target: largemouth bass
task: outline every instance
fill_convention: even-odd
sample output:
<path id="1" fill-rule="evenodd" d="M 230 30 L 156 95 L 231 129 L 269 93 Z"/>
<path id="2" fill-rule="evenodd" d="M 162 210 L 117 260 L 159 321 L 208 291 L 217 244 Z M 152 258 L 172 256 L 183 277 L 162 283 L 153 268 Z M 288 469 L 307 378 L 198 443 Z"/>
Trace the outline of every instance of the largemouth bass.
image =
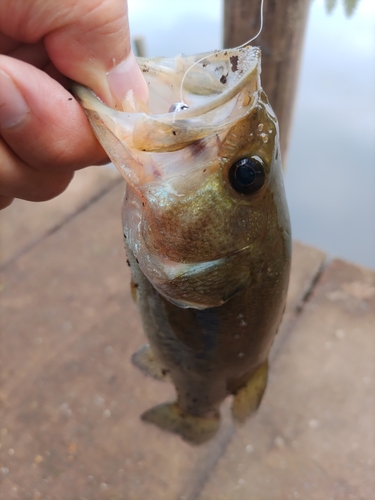
<path id="1" fill-rule="evenodd" d="M 138 59 L 150 90 L 150 103 L 139 102 L 130 91 L 121 110 L 110 109 L 89 90 L 79 86 L 75 89 L 98 139 L 127 182 L 123 205 L 123 221 L 126 249 L 132 273 L 132 289 L 149 343 L 133 355 L 133 363 L 145 373 L 159 380 L 172 380 L 178 397 L 175 402 L 164 403 L 145 412 L 142 419 L 180 436 L 191 443 L 202 443 L 213 437 L 219 428 L 221 403 L 229 395 L 233 395 L 232 415 L 235 421 L 243 423 L 259 406 L 267 382 L 268 354 L 284 312 L 290 269 L 291 233 L 282 175 L 277 120 L 260 85 L 260 49 L 248 46 L 189 57 Z M 185 105 L 179 105 L 181 81 Z"/>

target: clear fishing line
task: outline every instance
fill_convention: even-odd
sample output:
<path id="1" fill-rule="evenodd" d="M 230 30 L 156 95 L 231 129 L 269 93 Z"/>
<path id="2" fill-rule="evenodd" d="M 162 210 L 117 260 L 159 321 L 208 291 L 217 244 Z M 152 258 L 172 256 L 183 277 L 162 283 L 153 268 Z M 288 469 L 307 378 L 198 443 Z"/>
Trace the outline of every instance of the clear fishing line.
<path id="1" fill-rule="evenodd" d="M 188 108 L 188 105 L 184 102 L 183 97 L 183 86 L 187 75 L 192 68 L 209 57 L 210 56 L 205 56 L 193 63 L 186 71 L 181 81 L 180 88 L 180 103 L 173 103 L 169 111 L 175 114 L 178 112 Z M 264 0 L 261 0 L 260 11 L 260 26 L 258 31 L 256 35 L 252 38 L 241 45 L 234 48 L 238 49 L 244 47 L 248 45 L 256 39 L 261 33 L 263 29 L 264 11 Z"/>

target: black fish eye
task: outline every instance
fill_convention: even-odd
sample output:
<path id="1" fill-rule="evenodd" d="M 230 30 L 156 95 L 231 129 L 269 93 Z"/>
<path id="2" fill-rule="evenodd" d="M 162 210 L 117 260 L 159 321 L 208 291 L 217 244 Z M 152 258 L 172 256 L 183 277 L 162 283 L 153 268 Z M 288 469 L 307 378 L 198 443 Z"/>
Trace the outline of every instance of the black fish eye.
<path id="1" fill-rule="evenodd" d="M 244 158 L 237 161 L 232 165 L 229 171 L 229 179 L 232 186 L 236 191 L 242 194 L 251 194 L 259 190 L 263 186 L 265 179 L 264 162 L 258 157 L 254 156 L 249 158 Z"/>

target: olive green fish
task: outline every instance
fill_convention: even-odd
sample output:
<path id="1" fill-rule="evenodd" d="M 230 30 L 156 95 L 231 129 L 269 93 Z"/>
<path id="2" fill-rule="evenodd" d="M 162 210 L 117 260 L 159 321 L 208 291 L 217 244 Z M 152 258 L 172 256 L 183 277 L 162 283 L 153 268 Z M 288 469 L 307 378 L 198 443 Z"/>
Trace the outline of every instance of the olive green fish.
<path id="1" fill-rule="evenodd" d="M 232 415 L 235 421 L 244 422 L 258 407 L 267 384 L 268 354 L 284 312 L 290 269 L 291 233 L 282 175 L 277 120 L 260 85 L 260 49 L 249 46 L 189 57 L 138 59 L 150 90 L 149 103 L 139 102 L 130 91 L 121 110 L 109 109 L 89 90 L 78 86 L 75 91 L 100 142 L 127 182 L 123 206 L 123 222 L 127 252 L 132 274 L 132 289 L 149 343 L 133 355 L 132 362 L 145 373 L 157 379 L 173 381 L 177 394 L 176 401 L 161 404 L 145 412 L 142 419 L 181 436 L 185 440 L 199 445 L 216 435 L 220 422 L 220 405 L 228 395 L 233 395 Z"/>

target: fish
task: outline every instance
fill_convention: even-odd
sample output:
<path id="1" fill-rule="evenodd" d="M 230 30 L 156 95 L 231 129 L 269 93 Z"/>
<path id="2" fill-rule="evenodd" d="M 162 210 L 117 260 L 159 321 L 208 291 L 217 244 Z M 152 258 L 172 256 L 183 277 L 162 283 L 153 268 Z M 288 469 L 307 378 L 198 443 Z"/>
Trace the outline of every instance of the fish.
<path id="1" fill-rule="evenodd" d="M 233 421 L 240 424 L 246 421 L 259 407 L 267 382 L 269 352 L 284 312 L 289 280 L 291 255 L 291 229 L 283 181 L 277 119 L 261 86 L 261 53 L 259 47 L 249 46 L 175 58 L 137 58 L 149 87 L 151 99 L 147 103 L 140 101 L 130 90 L 118 109 L 109 108 L 88 88 L 76 86 L 74 92 L 84 109 L 97 138 L 126 181 L 122 210 L 125 245 L 131 272 L 131 290 L 140 313 L 147 342 L 132 356 L 132 362 L 145 374 L 158 380 L 172 382 L 176 391 L 176 401 L 162 403 L 144 412 L 141 420 L 178 435 L 191 444 L 201 444 L 213 439 L 220 426 L 220 405 L 231 395 Z"/>

